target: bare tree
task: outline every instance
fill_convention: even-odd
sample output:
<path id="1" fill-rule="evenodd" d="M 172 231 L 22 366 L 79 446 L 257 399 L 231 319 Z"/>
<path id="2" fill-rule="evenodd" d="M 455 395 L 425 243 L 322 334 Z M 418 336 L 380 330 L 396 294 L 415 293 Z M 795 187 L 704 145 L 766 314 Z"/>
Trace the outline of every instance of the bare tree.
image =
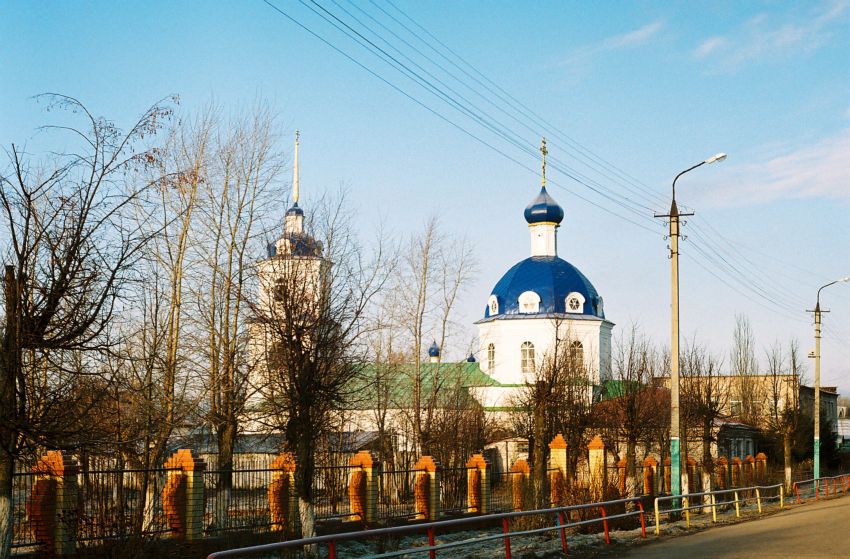
<path id="1" fill-rule="evenodd" d="M 335 410 L 341 409 L 350 399 L 365 360 L 365 320 L 369 306 L 386 281 L 390 268 L 379 245 L 369 256 L 355 238 L 346 217 L 349 213 L 342 198 L 337 204 L 323 203 L 302 231 L 300 227 L 291 228 L 278 243 L 278 253 L 262 263 L 260 298 L 251 305 L 256 318 L 255 347 L 266 358 L 268 383 L 264 391 L 265 406 L 272 420 L 272 427 L 283 431 L 287 446 L 294 454 L 298 465 L 295 480 L 303 537 L 315 535 L 315 516 L 313 498 L 316 452 L 322 434 L 332 428 Z"/>
<path id="2" fill-rule="evenodd" d="M 614 433 L 616 439 L 624 440 L 626 444 L 625 457 L 626 461 L 627 491 L 634 492 L 636 473 L 636 448 L 639 442 L 645 439 L 653 423 L 653 418 L 657 413 L 654 388 L 650 386 L 652 379 L 658 372 L 658 360 L 657 353 L 648 339 L 639 332 L 637 326 L 633 325 L 628 332 L 621 335 L 616 342 L 613 359 L 613 383 L 609 384 L 612 393 L 606 395 L 609 399 L 596 407 L 600 421 Z"/>
<path id="3" fill-rule="evenodd" d="M 736 404 L 732 410 L 732 414 L 739 417 L 742 421 L 754 426 L 758 425 L 762 414 L 761 405 L 763 401 L 762 386 L 757 377 L 758 371 L 758 364 L 755 351 L 755 338 L 749 320 L 745 315 L 736 315 L 736 322 L 733 334 L 733 345 L 730 359 L 731 373 L 734 379 L 734 389 Z"/>
<path id="4" fill-rule="evenodd" d="M 199 345 L 200 360 L 205 364 L 202 381 L 206 391 L 205 421 L 215 431 L 218 451 L 218 467 L 220 471 L 217 522 L 226 514 L 232 483 L 233 455 L 241 417 L 251 390 L 248 382 L 253 364 L 247 350 L 250 310 L 244 303 L 247 293 L 256 288 L 255 267 L 268 200 L 268 185 L 280 175 L 282 156 L 275 148 L 275 121 L 268 108 L 260 104 L 244 115 L 232 118 L 224 127 L 214 121 L 209 157 L 204 159 L 205 169 L 201 192 L 200 218 L 197 228 L 198 242 L 194 243 L 198 265 L 194 267 L 193 294 L 197 309 L 199 337 L 203 340 Z"/>
<path id="5" fill-rule="evenodd" d="M 440 366 L 422 368 L 422 363 L 428 338 L 432 335 L 444 355 L 453 331 L 453 317 L 458 296 L 474 274 L 475 262 L 471 248 L 465 239 L 446 236 L 440 232 L 437 218 L 430 218 L 421 233 L 412 237 L 401 260 L 401 269 L 392 291 L 389 304 L 394 310 L 394 320 L 405 335 L 410 348 L 412 366 L 409 372 L 412 389 L 412 401 L 402 407 L 408 415 L 414 441 L 420 453 L 430 453 L 431 431 L 435 410 L 443 383 Z"/>
<path id="6" fill-rule="evenodd" d="M 699 438 L 702 454 L 701 458 L 703 469 L 703 490 L 708 492 L 714 460 L 711 453 L 712 445 L 716 443 L 719 427 L 717 420 L 722 417 L 728 406 L 729 390 L 729 378 L 721 375 L 722 361 L 693 340 L 684 350 L 682 362 L 682 420 L 684 437 L 682 446 L 684 456 L 688 455 L 688 441 L 694 437 L 689 436 L 695 431 Z"/>
<path id="7" fill-rule="evenodd" d="M 0 209 L 7 238 L 4 301 L 3 357 L 0 361 L 0 557 L 9 557 L 12 534 L 12 473 L 23 448 L 45 445 L 61 448 L 80 446 L 84 440 L 86 419 L 102 398 L 102 394 L 77 390 L 93 358 L 110 350 L 109 326 L 119 302 L 119 294 L 132 274 L 132 267 L 149 235 L 132 224 L 130 209 L 146 188 L 134 171 L 158 163 L 158 152 L 142 147 L 142 138 L 155 134 L 172 112 L 169 106 L 161 102 L 148 109 L 126 134 L 111 122 L 93 115 L 80 101 L 70 97 L 52 94 L 45 96 L 50 108 L 65 109 L 83 121 L 82 127 L 54 126 L 47 128 L 67 133 L 71 148 L 67 153 L 51 154 L 42 168 L 32 169 L 32 158 L 13 144 L 8 153 L 8 167 L 0 176 Z"/>
<path id="8" fill-rule="evenodd" d="M 787 491 L 791 491 L 793 456 L 792 450 L 794 434 L 800 421 L 799 404 L 799 388 L 801 380 L 802 368 L 797 340 L 791 340 L 787 354 L 778 341 L 764 351 L 767 368 L 767 412 L 764 425 L 765 430 L 776 439 L 782 441 L 782 447 L 784 471 L 784 479 Z"/>

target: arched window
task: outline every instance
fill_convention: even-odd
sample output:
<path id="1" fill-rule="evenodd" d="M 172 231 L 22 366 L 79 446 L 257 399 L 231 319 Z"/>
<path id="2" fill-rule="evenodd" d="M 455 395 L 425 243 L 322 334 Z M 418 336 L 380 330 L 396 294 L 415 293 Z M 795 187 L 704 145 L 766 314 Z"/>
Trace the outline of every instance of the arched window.
<path id="1" fill-rule="evenodd" d="M 535 370 L 535 355 L 533 343 L 526 341 L 521 344 L 521 369 L 523 373 L 533 373 Z"/>
<path id="2" fill-rule="evenodd" d="M 487 350 L 487 369 L 488 373 L 493 374 L 494 369 L 495 365 L 495 346 L 493 343 L 489 343 Z"/>
<path id="3" fill-rule="evenodd" d="M 572 366 L 576 368 L 580 368 L 584 366 L 583 351 L 583 344 L 579 341 L 574 341 L 570 343 L 569 351 L 569 355 Z"/>

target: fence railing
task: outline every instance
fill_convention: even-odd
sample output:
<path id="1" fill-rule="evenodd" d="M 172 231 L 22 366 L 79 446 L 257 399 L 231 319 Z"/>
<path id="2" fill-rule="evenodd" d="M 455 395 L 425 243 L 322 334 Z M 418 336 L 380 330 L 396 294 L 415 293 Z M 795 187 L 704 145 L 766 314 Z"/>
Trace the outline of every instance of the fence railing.
<path id="1" fill-rule="evenodd" d="M 804 495 L 808 498 L 814 497 L 818 501 L 822 492 L 826 497 L 830 497 L 830 490 L 831 488 L 832 494 L 845 493 L 850 489 L 850 474 L 843 474 L 835 476 L 805 479 L 793 483 L 793 489 L 797 502 L 802 504 Z"/>

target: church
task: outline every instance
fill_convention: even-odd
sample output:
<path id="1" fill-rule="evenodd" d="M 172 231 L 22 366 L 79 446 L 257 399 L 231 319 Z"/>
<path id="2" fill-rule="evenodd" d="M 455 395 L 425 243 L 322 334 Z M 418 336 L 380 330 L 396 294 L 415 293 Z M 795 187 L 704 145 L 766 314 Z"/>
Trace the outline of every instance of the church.
<path id="1" fill-rule="evenodd" d="M 611 342 L 613 323 L 605 319 L 602 298 L 588 278 L 574 266 L 558 256 L 558 230 L 566 214 L 546 189 L 545 166 L 546 148 L 544 139 L 542 185 L 539 193 L 524 210 L 524 218 L 528 225 L 530 237 L 530 256 L 511 267 L 496 283 L 487 300 L 483 318 L 477 321 L 481 370 L 499 384 L 476 390 L 485 409 L 496 410 L 508 408 L 520 387 L 535 381 L 535 375 L 556 352 L 568 358 L 576 368 L 587 371 L 589 384 L 588 398 L 592 398 L 592 389 L 610 376 Z"/>
<path id="2" fill-rule="evenodd" d="M 529 229 L 530 255 L 508 269 L 496 283 L 486 300 L 483 315 L 477 322 L 479 350 L 477 359 L 473 356 L 461 363 L 447 363 L 442 360 L 440 348 L 435 343 L 428 349 L 428 360 L 416 368 L 427 376 L 433 374 L 453 377 L 488 412 L 496 419 L 516 406 L 524 387 L 533 382 L 557 353 L 586 378 L 588 400 L 593 398 L 595 391 L 610 375 L 612 323 L 606 319 L 601 295 L 590 281 L 579 269 L 558 255 L 558 231 L 565 217 L 565 211 L 546 190 L 546 150 L 545 139 L 541 149 L 543 156 L 542 186 L 522 214 Z M 286 213 L 283 237 L 269 247 L 268 257 L 258 263 L 261 307 L 274 308 L 277 276 L 296 267 L 306 289 L 303 296 L 309 296 L 321 288 L 316 284 L 326 263 L 319 243 L 311 238 L 304 228 L 304 210 L 299 206 L 298 143 L 296 138 L 293 184 L 293 204 Z M 373 410 L 364 408 L 362 404 L 351 410 L 350 428 L 359 431 L 372 431 Z M 254 355 L 267 355 L 269 340 L 266 334 L 256 331 L 251 344 Z M 410 388 L 405 371 L 399 369 L 396 390 L 403 393 Z M 260 392 L 270 393 L 266 390 L 256 392 L 247 408 L 257 410 L 262 407 Z M 256 422 L 249 422 L 247 432 L 257 427 Z M 410 399 L 401 397 L 398 407 Z"/>

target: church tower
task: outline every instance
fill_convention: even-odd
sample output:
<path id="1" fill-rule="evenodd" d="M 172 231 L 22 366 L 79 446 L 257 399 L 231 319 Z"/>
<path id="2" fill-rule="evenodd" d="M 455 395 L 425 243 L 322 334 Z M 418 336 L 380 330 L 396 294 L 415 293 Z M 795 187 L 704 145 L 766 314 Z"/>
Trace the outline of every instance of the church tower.
<path id="1" fill-rule="evenodd" d="M 328 264 L 323 255 L 322 243 L 310 235 L 309 228 L 305 226 L 305 213 L 299 205 L 300 195 L 299 158 L 300 136 L 296 130 L 294 149 L 292 192 L 292 204 L 284 214 L 283 235 L 267 247 L 267 257 L 257 262 L 258 285 L 257 319 L 251 328 L 249 345 L 252 367 L 250 383 L 251 394 L 247 403 L 246 432 L 263 432 L 262 404 L 265 398 L 273 397 L 275 388 L 270 380 L 268 360 L 276 339 L 277 325 L 292 320 L 293 316 L 304 316 L 315 310 L 313 302 L 317 301 L 320 293 L 323 272 Z"/>

